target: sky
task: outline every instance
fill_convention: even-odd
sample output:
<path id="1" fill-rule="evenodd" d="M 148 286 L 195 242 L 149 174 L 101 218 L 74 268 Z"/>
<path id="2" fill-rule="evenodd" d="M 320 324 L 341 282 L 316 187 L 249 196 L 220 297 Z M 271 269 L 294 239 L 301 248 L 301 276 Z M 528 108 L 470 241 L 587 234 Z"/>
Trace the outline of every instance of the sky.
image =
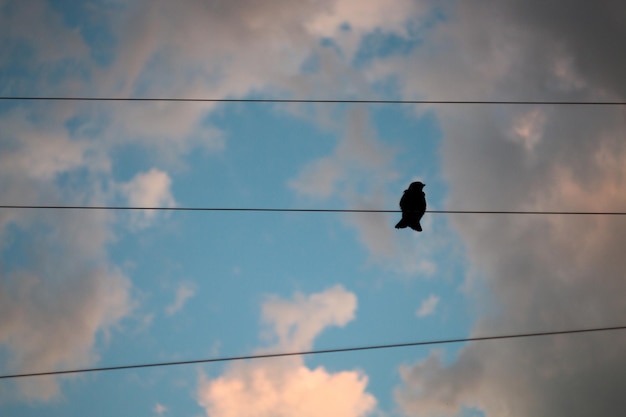
<path id="1" fill-rule="evenodd" d="M 412 181 L 423 181 L 429 210 L 626 212 L 626 106 L 522 104 L 400 104 L 6 100 L 11 97 L 51 97 L 618 102 L 626 101 L 626 3 L 618 1 L 453 0 L 180 0 L 0 0 L 0 205 L 276 208 L 396 210 L 402 193 Z M 4 209 L 0 209 L 0 371 L 2 375 L 509 334 L 626 325 L 626 219 L 621 216 L 507 215 L 426 213 L 422 232 L 393 229 L 400 213 Z M 610 332 L 464 343 L 0 380 L 0 416 L 377 417 L 549 417 L 616 416 L 626 407 L 626 332 Z"/>

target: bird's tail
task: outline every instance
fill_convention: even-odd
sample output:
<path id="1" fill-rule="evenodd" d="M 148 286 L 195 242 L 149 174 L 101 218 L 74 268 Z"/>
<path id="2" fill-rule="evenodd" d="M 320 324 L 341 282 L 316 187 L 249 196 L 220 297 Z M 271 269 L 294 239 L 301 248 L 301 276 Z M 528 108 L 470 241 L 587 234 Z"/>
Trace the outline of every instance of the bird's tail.
<path id="1" fill-rule="evenodd" d="M 395 226 L 396 229 L 400 229 L 408 227 L 408 225 L 404 218 L 400 220 Z"/>
<path id="2" fill-rule="evenodd" d="M 422 230 L 422 229 L 421 225 L 419 221 L 417 221 L 410 225 L 411 229 L 416 230 L 414 231 L 421 232 Z"/>

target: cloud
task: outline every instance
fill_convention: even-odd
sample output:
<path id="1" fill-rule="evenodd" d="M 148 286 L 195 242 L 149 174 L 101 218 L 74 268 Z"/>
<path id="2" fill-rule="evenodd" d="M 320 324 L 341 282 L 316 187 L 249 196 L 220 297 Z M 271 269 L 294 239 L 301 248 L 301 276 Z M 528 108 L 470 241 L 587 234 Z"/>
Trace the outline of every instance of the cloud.
<path id="1" fill-rule="evenodd" d="M 392 9 L 383 1 L 370 1 L 365 5 L 355 0 L 331 0 L 296 2 L 284 0 L 269 0 L 261 7 L 253 0 L 243 0 L 232 2 L 207 2 L 203 0 L 188 0 L 182 5 L 174 5 L 166 0 L 141 0 L 125 7 L 124 14 L 113 12 L 106 4 L 97 6 L 105 16 L 109 16 L 110 35 L 120 47 L 111 65 L 102 67 L 89 63 L 91 79 L 85 88 L 97 89 L 97 95 L 136 96 L 234 98 L 255 94 L 288 97 L 328 97 L 365 95 L 372 91 L 361 71 L 352 68 L 353 58 L 363 45 L 363 40 L 368 33 L 404 33 L 410 17 L 427 13 L 423 3 L 406 0 L 398 1 Z M 208 117 L 220 104 L 218 103 L 144 103 L 115 106 L 95 105 L 86 113 L 99 121 L 92 123 L 103 129 L 108 141 L 118 143 L 137 142 L 155 149 L 166 161 L 174 160 L 196 148 L 220 151 L 226 144 L 220 132 L 208 123 Z M 329 110 L 328 106 L 311 106 L 317 117 Z M 333 38 L 333 47 L 323 45 L 328 38 Z"/>
<path id="2" fill-rule="evenodd" d="M 305 95 L 315 92 L 321 95 L 335 91 L 340 84 L 333 76 L 351 72 L 353 77 L 342 77 L 351 87 L 358 83 L 358 74 L 350 70 L 339 53 L 320 46 L 321 35 L 306 26 L 333 6 L 334 0 L 295 3 L 283 0 L 273 0 L 260 7 L 256 2 L 248 0 L 233 2 L 208 3 L 201 0 L 187 0 L 183 6 L 161 0 L 136 2 L 127 8 L 124 19 L 116 18 L 110 22 L 111 32 L 121 47 L 113 64 L 107 68 L 94 68 L 93 74 L 100 95 L 225 98 L 240 97 L 253 93 L 292 95 Z M 110 142 L 131 140 L 156 148 L 161 156 L 169 160 L 187 153 L 196 146 L 220 151 L 225 145 L 220 133 L 206 122 L 208 116 L 218 105 L 214 103 L 143 103 L 112 107 L 95 106 Z M 317 55 L 322 59 L 324 68 L 335 71 L 315 71 L 303 77 L 302 67 Z M 172 154 L 172 148 L 179 151 Z"/>
<path id="3" fill-rule="evenodd" d="M 166 0 L 143 0 L 129 5 L 116 2 L 77 4 L 70 19 L 46 2 L 0 1 L 1 65 L 11 77 L 0 80 L 1 95 L 26 96 L 208 97 L 213 98 L 240 97 L 255 93 L 298 96 L 348 94 L 368 89 L 361 73 L 350 68 L 351 57 L 358 48 L 364 33 L 376 30 L 400 32 L 414 2 L 404 1 L 395 8 L 383 7 L 380 1 L 359 8 L 354 1 L 293 2 L 289 0 L 220 2 L 190 0 L 178 5 Z M 18 204 L 47 204 L 108 205 L 123 195 L 132 206 L 175 205 L 169 173 L 159 169 L 133 173 L 132 180 L 121 184 L 114 176 L 118 155 L 127 147 L 138 147 L 148 162 L 176 166 L 194 149 L 217 152 L 226 146 L 222 132 L 208 123 L 208 116 L 219 106 L 214 103 L 65 103 L 21 103 L 1 109 L 0 156 L 0 185 L 5 201 Z M 25 262 L 14 259 L 0 271 L 0 312 L 0 343 L 7 352 L 6 367 L 16 371 L 37 371 L 89 365 L 97 360 L 97 336 L 111 332 L 132 309 L 131 280 L 109 257 L 108 246 L 114 239 L 113 224 L 129 219 L 107 212 L 20 212 L 3 210 L 0 214 L 0 233 L 6 243 L 17 233 L 25 244 L 18 249 Z M 352 408 L 356 416 L 371 408 L 374 400 L 363 392 L 367 379 L 358 373 L 332 374 L 314 369 L 308 376 L 326 378 L 330 386 L 355 387 L 353 400 L 362 400 L 363 408 Z M 298 321 L 280 325 L 297 327 L 298 337 L 284 339 L 284 343 L 304 345 L 327 324 L 341 325 L 351 318 L 337 305 L 337 316 L 330 314 L 328 323 Z M 339 152 L 357 166 L 376 164 L 381 155 L 375 141 L 355 139 L 360 133 L 354 132 L 346 140 L 346 146 L 357 145 L 358 156 L 350 157 L 348 148 Z M 49 400 L 60 393 L 56 377 L 22 382 L 18 393 L 32 399 Z M 131 218 L 131 226 L 140 229 L 155 220 L 155 213 L 146 211 Z M 85 27 L 79 18 L 83 12 L 101 19 L 102 28 Z M 330 31 L 343 38 L 336 42 L 343 51 L 319 45 Z M 321 70 L 303 76 L 303 64 L 319 57 Z M 325 184 L 317 184 L 316 193 L 335 188 L 336 180 L 332 174 Z M 175 312 L 190 293 L 181 289 L 170 311 Z M 371 233 L 363 238 L 383 252 L 389 243 L 378 243 Z M 86 35 L 103 30 L 103 42 Z M 337 29 L 347 23 L 354 33 Z M 333 292 L 339 298 L 349 302 L 349 298 Z"/>
<path id="4" fill-rule="evenodd" d="M 388 32 L 402 31 L 410 16 L 422 12 L 422 7 L 409 0 L 401 0 L 392 10 L 382 1 L 374 1 L 364 5 L 353 0 L 327 0 L 295 3 L 285 0 L 270 0 L 261 7 L 253 0 L 222 3 L 209 3 L 199 0 L 188 0 L 183 7 L 175 7 L 165 0 L 149 1 L 143 0 L 129 7 L 127 20 L 112 22 L 118 36 L 123 37 L 127 42 L 109 77 L 126 79 L 125 89 L 130 90 L 139 84 L 147 91 L 205 93 L 220 97 L 231 95 L 239 96 L 254 91 L 262 91 L 270 87 L 289 89 L 295 87 L 294 80 L 302 81 L 301 75 L 302 65 L 318 48 L 320 39 L 339 36 L 347 24 L 359 35 L 357 42 L 363 34 L 377 30 Z M 326 74 L 314 73 L 309 78 L 322 77 L 327 83 L 318 84 L 328 92 L 341 85 Z M 158 82 L 160 76 L 168 74 L 172 81 L 164 84 Z M 187 62 L 186 66 L 175 65 L 179 62 Z"/>
<path id="5" fill-rule="evenodd" d="M 382 145 L 376 136 L 375 130 L 369 121 L 367 111 L 361 107 L 355 107 L 348 111 L 345 130 L 341 132 L 341 136 L 337 146 L 331 155 L 312 162 L 305 167 L 300 177 L 290 181 L 289 185 L 299 193 L 309 197 L 324 198 L 339 194 L 355 194 L 357 186 L 367 186 L 374 188 L 382 183 L 395 179 L 396 174 L 390 165 L 393 159 L 393 153 Z M 354 173 L 360 173 L 362 178 L 356 179 Z"/>
<path id="6" fill-rule="evenodd" d="M 334 37 L 345 25 L 349 25 L 350 29 L 361 33 L 365 33 L 380 29 L 390 32 L 404 33 L 409 16 L 413 15 L 422 10 L 423 5 L 409 0 L 399 0 L 393 8 L 386 7 L 385 1 L 374 1 L 363 3 L 357 0 L 339 0 L 332 2 L 328 2 L 325 10 L 314 17 L 307 27 L 323 36 Z"/>
<path id="7" fill-rule="evenodd" d="M 241 97 L 253 93 L 305 97 L 324 97 L 370 92 L 367 82 L 395 78 L 407 98 L 462 99 L 622 99 L 626 96 L 625 61 L 621 39 L 625 39 L 624 2 L 491 1 L 445 3 L 444 15 L 412 52 L 375 60 L 360 71 L 349 68 L 365 32 L 381 31 L 408 37 L 403 21 L 419 14 L 419 2 L 402 1 L 392 8 L 382 1 L 358 6 L 354 0 L 302 2 L 284 0 L 221 2 L 134 1 L 127 19 L 110 18 L 107 25 L 118 50 L 105 66 L 95 62 L 80 29 L 64 27 L 64 18 L 45 3 L 1 2 L 0 33 L 7 46 L 0 49 L 0 64 L 16 77 L 0 85 L 3 94 Z M 441 152 L 450 190 L 449 207 L 457 208 L 624 210 L 625 151 L 621 112 L 599 108 L 459 107 L 437 109 L 445 139 Z M 623 222 L 610 218 L 455 217 L 453 222 L 464 241 L 472 268 L 467 285 L 484 315 L 473 332 L 518 330 L 603 324 L 624 315 Z M 7 367 L 17 370 L 50 369 L 96 362 L 95 339 L 118 324 L 132 307 L 129 279 L 109 260 L 106 244 L 111 241 L 114 218 L 108 213 L 31 213 L 2 211 L 0 218 L 4 243 L 17 232 L 24 241 L 24 262 L 2 267 L 0 342 L 7 351 Z M 175 105 L 163 103 L 118 105 L 61 103 L 55 106 L 23 103 L 2 113 L 0 183 L 5 201 L 100 203 L 111 201 L 113 155 L 121 146 L 138 145 L 150 156 L 176 162 L 195 148 L 217 151 L 226 146 L 220 132 L 205 123 L 216 104 Z M 397 391 L 401 406 L 409 415 L 452 413 L 472 404 L 490 415 L 618 415 L 625 405 L 616 387 L 624 386 L 623 338 L 613 335 L 467 345 L 455 363 L 445 364 L 436 355 L 403 370 L 404 386 Z M 325 159 L 311 162 L 291 184 L 300 194 L 314 198 L 338 198 L 349 207 L 379 207 L 389 201 L 393 156 L 385 153 L 363 111 L 351 112 L 337 149 Z M 272 395 L 302 381 L 320 381 L 354 395 L 345 403 L 346 415 L 360 415 L 373 409 L 374 399 L 363 391 L 367 378 L 353 371 L 345 375 L 307 369 L 296 357 L 284 368 L 234 367 L 217 380 L 206 380 L 198 394 L 207 409 L 228 413 L 228 399 L 255 398 L 268 387 L 269 410 L 293 414 L 294 403 Z M 372 255 L 389 260 L 401 253 L 418 270 L 428 256 L 408 240 L 395 242 L 387 216 L 359 214 L 347 217 Z M 336 306 L 324 311 L 323 319 L 268 319 L 278 343 L 304 347 L 327 325 L 344 323 L 350 316 Z M 126 196 L 173 205 L 167 173 L 137 174 Z M 30 398 L 48 399 L 58 393 L 57 379 L 26 380 L 19 391 Z M 321 70 L 303 76 L 301 67 L 312 58 L 319 58 Z M 333 35 L 338 49 L 321 47 L 321 39 Z M 23 41 L 33 53 L 16 60 Z M 317 312 L 315 301 L 304 297 L 304 303 Z"/>
<path id="8" fill-rule="evenodd" d="M 70 30 L 65 26 L 61 16 L 53 11 L 45 2 L 29 5 L 16 1 L 2 1 L 0 15 L 0 37 L 3 41 L 3 49 L 0 53 L 0 67 L 9 68 L 14 65 L 20 66 L 21 72 L 14 73 L 0 81 L 0 90 L 5 95 L 19 91 L 36 92 L 36 86 L 32 79 L 37 78 L 37 84 L 45 88 L 47 92 L 59 91 L 55 86 L 61 77 L 67 82 L 71 83 L 72 75 L 76 76 L 76 67 L 72 70 L 72 66 L 88 53 L 88 48 L 78 31 Z M 41 76 L 56 70 L 65 70 L 67 74 L 50 77 Z M 29 59 L 24 59 L 23 51 L 26 45 L 31 49 Z"/>
<path id="9" fill-rule="evenodd" d="M 122 318 L 128 315 L 132 308 L 129 279 L 109 262 L 92 243 L 80 244 L 92 238 L 97 243 L 99 233 L 105 233 L 106 218 L 99 220 L 97 216 L 81 215 L 69 216 L 50 214 L 39 220 L 20 218 L 23 225 L 20 234 L 30 249 L 21 253 L 27 263 L 22 265 L 5 264 L 0 272 L 0 313 L 3 319 L 0 325 L 0 342 L 8 352 L 6 365 L 9 372 L 42 372 L 90 365 L 99 358 L 94 350 L 97 335 L 107 335 Z M 52 377 L 17 380 L 18 395 L 9 394 L 14 397 L 45 401 L 55 397 L 60 394 L 59 379 Z M 15 233 L 5 229 L 2 234 L 5 239 Z M 42 227 L 48 228 L 48 233 L 42 232 Z"/>
<path id="10" fill-rule="evenodd" d="M 155 414 L 159 415 L 163 415 L 164 414 L 168 411 L 168 408 L 165 406 L 159 403 L 157 403 L 154 408 L 153 410 Z"/>
<path id="11" fill-rule="evenodd" d="M 376 408 L 376 399 L 366 391 L 368 377 L 359 371 L 341 371 L 333 373 L 322 367 L 311 369 L 305 365 L 302 357 L 290 357 L 282 360 L 238 362 L 228 367 L 223 375 L 213 379 L 201 375 L 197 392 L 198 402 L 211 417 L 271 417 L 285 417 L 295 415 L 309 417 L 335 415 L 347 417 L 369 416 Z M 310 348 L 315 337 L 329 325 L 343 326 L 353 319 L 356 308 L 356 297 L 341 286 L 335 286 L 325 291 L 307 296 L 297 293 L 292 300 L 272 298 L 262 306 L 263 319 L 270 327 L 270 337 L 277 341 L 271 350 Z"/>
<path id="12" fill-rule="evenodd" d="M 177 289 L 175 299 L 172 304 L 166 307 L 166 312 L 168 316 L 173 315 L 181 310 L 184 306 L 189 298 L 193 297 L 195 294 L 195 289 L 193 286 L 186 284 L 181 284 Z"/>
<path id="13" fill-rule="evenodd" d="M 175 7 L 166 0 L 136 2 L 126 7 L 124 17 L 109 10 L 107 3 L 92 7 L 108 19 L 106 23 L 119 48 L 110 64 L 102 69 L 83 48 L 74 57 L 89 76 L 80 78 L 73 91 L 88 91 L 92 95 L 116 96 L 207 97 L 215 98 L 238 97 L 257 92 L 276 92 L 286 96 L 321 96 L 352 95 L 356 92 L 367 93 L 370 89 L 361 73 L 352 68 L 352 57 L 366 34 L 375 32 L 405 34 L 409 19 L 427 12 L 427 8 L 418 3 L 404 0 L 391 9 L 382 1 L 369 2 L 366 6 L 352 0 L 330 0 L 295 3 L 283 0 L 273 0 L 260 8 L 254 1 L 208 3 L 198 0 L 191 0 Z M 218 106 L 214 103 L 122 103 L 113 107 L 98 102 L 82 106 L 68 105 L 66 117 L 78 122 L 77 133 L 96 140 L 97 153 L 110 163 L 108 155 L 115 148 L 135 143 L 156 153 L 161 162 L 181 165 L 181 157 L 196 148 L 218 151 L 226 145 L 222 133 L 207 123 L 207 116 Z M 372 206 L 387 200 L 384 189 L 389 179 L 386 174 L 394 175 L 387 164 L 383 170 L 380 160 L 390 156 L 373 136 L 368 138 L 367 116 L 356 110 L 349 115 L 349 127 L 337 153 L 326 160 L 312 162 L 291 185 L 307 196 L 328 197 L 341 188 L 346 177 L 369 171 L 368 180 L 383 177 L 366 186 L 365 192 L 354 193 L 353 186 L 360 188 L 365 184 L 352 184 L 347 187 L 348 200 L 360 204 L 364 195 Z M 396 252 L 386 227 L 390 221 L 383 215 L 356 215 L 349 219 L 375 257 L 387 257 Z M 336 39 L 339 50 L 320 46 L 320 41 L 330 36 Z M 303 66 L 312 60 L 319 61 L 319 69 L 303 73 Z M 45 38 L 29 40 L 44 50 L 49 46 Z M 138 227 L 147 222 L 152 213 L 145 213 L 143 220 L 136 221 Z M 53 30 L 68 32 L 72 30 L 60 27 Z"/>
<path id="14" fill-rule="evenodd" d="M 469 5 L 459 3 L 424 42 L 424 47 L 405 57 L 395 57 L 371 68 L 372 72 L 395 74 L 402 80 L 404 95 L 443 99 L 529 99 L 564 100 L 625 99 L 626 82 L 615 74 L 626 71 L 624 56 L 616 57 L 616 44 L 607 40 L 624 37 L 625 6 L 607 1 L 595 8 L 580 0 L 568 4 L 566 14 L 560 2 L 484 1 Z M 614 108 L 533 106 L 497 107 L 437 108 L 444 137 L 442 152 L 445 174 L 450 185 L 449 207 L 456 209 L 523 210 L 621 211 L 626 208 L 624 189 L 626 185 L 626 147 L 623 134 L 623 110 Z M 480 316 L 471 333 L 477 335 L 618 325 L 626 313 L 622 295 L 626 290 L 621 249 L 625 244 L 625 222 L 609 216 L 490 216 L 471 218 L 453 215 L 453 225 L 463 239 L 470 265 L 465 286 Z M 625 336 L 618 332 L 577 337 L 569 336 L 467 344 L 451 364 L 433 352 L 427 359 L 401 368 L 402 382 L 395 395 L 403 412 L 410 416 L 460 416 L 466 408 L 476 408 L 488 416 L 609 416 L 619 414 L 626 404 L 617 387 L 626 384 Z M 402 68 L 409 68 L 419 76 L 409 77 Z"/>
<path id="15" fill-rule="evenodd" d="M 38 372 L 86 366 L 98 360 L 95 348 L 99 337 L 106 342 L 106 337 L 133 308 L 130 279 L 108 258 L 106 247 L 113 237 L 111 230 L 114 218 L 110 213 L 102 212 L 6 210 L 0 216 L 0 238 L 5 244 L 1 248 L 5 261 L 0 268 L 0 342 L 6 354 L 3 363 L 7 372 Z M 98 204 L 103 202 L 105 194 L 101 177 L 108 169 L 108 165 L 92 144 L 71 138 L 63 124 L 62 111 L 42 112 L 26 106 L 6 110 L 0 117 L 3 127 L 0 139 L 2 149 L 0 160 L 0 184 L 5 202 L 13 204 Z M 14 386 L 7 384 L 3 388 L 3 396 L 41 401 L 50 400 L 60 394 L 59 377 L 19 379 Z M 90 184 L 77 192 L 72 184 Z"/>
<path id="16" fill-rule="evenodd" d="M 297 350 L 310 349 L 315 338 L 324 328 L 332 325 L 342 327 L 354 319 L 357 305 L 356 296 L 338 285 L 320 293 L 313 294 L 308 297 L 300 293 L 296 293 L 292 300 L 283 300 L 276 298 L 272 298 L 262 306 L 262 313 L 263 321 L 269 325 L 270 329 L 269 335 L 277 338 L 276 347 L 285 350 Z"/>
<path id="17" fill-rule="evenodd" d="M 297 177 L 289 181 L 288 185 L 301 196 L 318 199 L 338 198 L 350 208 L 369 209 L 379 209 L 387 206 L 390 199 L 385 191 L 391 182 L 398 177 L 391 164 L 394 154 L 383 146 L 376 136 L 375 130 L 369 121 L 367 111 L 362 108 L 354 108 L 348 111 L 345 131 L 341 133 L 337 146 L 331 155 L 325 156 L 311 162 L 305 166 Z M 355 213 L 349 215 L 347 223 L 356 228 L 362 242 L 377 260 L 392 257 L 397 250 L 394 238 L 392 222 L 387 214 L 379 213 Z"/>
<path id="18" fill-rule="evenodd" d="M 34 5 L 4 0 L 0 9 L 0 34 L 4 47 L 0 49 L 0 63 L 12 77 L 0 80 L 2 95 L 157 97 L 239 97 L 258 92 L 305 96 L 314 93 L 325 96 L 342 91 L 350 93 L 364 89 L 363 78 L 336 49 L 320 47 L 322 31 L 347 22 L 362 33 L 369 30 L 399 30 L 403 14 L 371 5 L 354 15 L 355 3 L 343 1 L 299 2 L 276 0 L 260 5 L 257 1 L 215 2 L 192 0 L 177 5 L 165 0 L 146 0 L 127 5 L 111 2 L 76 6 L 76 14 L 87 13 L 102 19 L 103 39 L 111 39 L 102 59 L 102 43 L 84 35 L 95 28 L 68 27 L 61 11 L 42 1 Z M 192 150 L 220 151 L 225 145 L 222 133 L 206 121 L 216 103 L 71 103 L 21 103 L 1 109 L 0 187 L 5 201 L 18 204 L 111 204 L 121 193 L 131 205 L 175 205 L 170 175 L 158 169 L 135 173 L 129 182 L 120 184 L 114 176 L 117 155 L 127 147 L 139 147 L 147 161 L 176 165 Z M 20 212 L 3 210 L 0 214 L 0 233 L 6 243 L 16 233 L 25 244 L 19 250 L 25 261 L 2 266 L 0 285 L 1 310 L 0 343 L 7 353 L 6 367 L 16 371 L 41 371 L 88 365 L 98 360 L 95 349 L 98 336 L 110 332 L 132 310 L 131 281 L 109 257 L 108 246 L 114 239 L 113 224 L 128 219 L 104 212 Z M 58 378 L 31 379 L 20 385 L 20 394 L 32 399 L 48 400 L 59 394 Z M 359 388 L 367 379 L 352 372 L 342 376 L 325 374 L 339 385 L 354 383 L 367 405 L 368 397 Z M 131 219 L 131 226 L 142 228 L 154 220 L 155 213 L 147 211 Z M 322 70 L 303 76 L 301 67 L 313 57 L 319 57 Z M 289 342 L 302 345 L 320 325 L 311 323 L 311 331 L 298 323 L 301 336 Z M 358 157 L 371 164 L 379 156 L 364 142 Z M 395 15 L 390 27 L 375 17 L 382 11 Z M 345 37 L 344 48 L 353 47 L 361 40 Z"/>
<path id="19" fill-rule="evenodd" d="M 170 189 L 172 181 L 166 172 L 154 168 L 144 173 L 138 173 L 133 179 L 126 183 L 120 185 L 120 189 L 127 199 L 130 205 L 134 207 L 174 207 L 176 204 Z M 140 228 L 146 227 L 150 225 L 157 215 L 157 211 L 148 209 L 142 210 L 142 214 L 134 216 L 133 220 L 135 227 Z"/>
<path id="20" fill-rule="evenodd" d="M 161 206 L 172 207 L 175 203 L 170 191 L 171 179 L 167 173 L 154 168 L 145 173 L 139 173 L 133 179 L 127 183 L 122 185 L 122 189 L 131 205 L 142 207 Z"/>
<path id="21" fill-rule="evenodd" d="M 339 138 L 336 147 L 329 155 L 325 155 L 306 164 L 297 176 L 288 182 L 288 186 L 302 198 L 329 201 L 338 201 L 348 209 L 371 210 L 396 209 L 403 190 L 412 180 L 407 178 L 404 184 L 398 185 L 400 174 L 394 165 L 400 150 L 389 146 L 381 140 L 367 110 L 362 107 L 352 107 L 347 112 L 341 129 L 337 129 Z M 356 212 L 343 215 L 340 219 L 356 232 L 360 242 L 367 250 L 373 263 L 402 275 L 429 277 L 439 272 L 438 263 L 434 260 L 443 252 L 448 253 L 451 245 L 450 237 L 445 228 L 437 226 L 438 231 L 428 237 L 426 242 L 411 233 L 399 233 L 394 227 L 400 215 L 377 212 Z M 430 227 L 435 222 L 427 216 L 425 220 Z"/>
<path id="22" fill-rule="evenodd" d="M 432 294 L 422 302 L 420 306 L 416 312 L 417 317 L 422 318 L 433 314 L 440 300 L 440 298 Z"/>
<path id="23" fill-rule="evenodd" d="M 287 369 L 272 369 L 272 367 L 255 367 L 249 366 L 242 370 L 232 371 L 228 376 L 224 376 L 212 381 L 201 379 L 198 395 L 200 405 L 206 409 L 207 415 L 218 417 L 232 417 L 237 416 L 246 417 L 259 416 L 286 417 L 296 415 L 308 417 L 319 417 L 333 415 L 352 417 L 370 415 L 375 406 L 376 402 L 373 396 L 364 392 L 368 378 L 356 371 L 348 371 L 329 373 L 322 366 L 312 370 L 292 360 Z"/>

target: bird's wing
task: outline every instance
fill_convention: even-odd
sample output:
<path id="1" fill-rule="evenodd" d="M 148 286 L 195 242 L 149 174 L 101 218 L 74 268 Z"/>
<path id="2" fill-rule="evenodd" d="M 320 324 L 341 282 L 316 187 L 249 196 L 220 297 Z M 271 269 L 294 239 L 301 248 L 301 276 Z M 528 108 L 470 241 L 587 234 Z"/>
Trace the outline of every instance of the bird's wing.
<path id="1" fill-rule="evenodd" d="M 399 207 L 400 205 L 401 210 L 404 210 L 406 205 L 406 201 L 407 191 L 405 190 L 399 202 Z"/>
<path id="2" fill-rule="evenodd" d="M 418 205 L 421 212 L 425 212 L 427 207 L 426 198 L 425 199 L 425 195 L 422 191 L 419 201 Z"/>

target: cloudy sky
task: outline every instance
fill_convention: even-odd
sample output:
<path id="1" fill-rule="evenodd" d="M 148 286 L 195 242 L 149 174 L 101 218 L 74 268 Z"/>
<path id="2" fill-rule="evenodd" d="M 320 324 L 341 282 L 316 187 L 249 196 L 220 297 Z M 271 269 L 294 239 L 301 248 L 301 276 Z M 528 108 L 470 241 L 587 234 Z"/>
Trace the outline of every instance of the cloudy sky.
<path id="1" fill-rule="evenodd" d="M 576 105 L 430 105 L 384 104 L 49 101 L 6 100 L 10 97 L 99 97 L 230 98 L 625 102 L 626 98 L 626 3 L 619 1 L 453 0 L 183 0 L 0 0 L 0 205 L 94 205 L 182 207 L 393 209 L 410 181 L 423 180 L 430 210 L 626 211 L 626 106 Z M 384 344 L 474 336 L 626 325 L 626 217 L 610 216 L 426 214 L 423 233 L 393 229 L 399 214 L 53 210 L 0 208 L 0 374 L 9 374 Z M 0 416 L 365 417 L 616 416 L 626 407 L 626 332 L 598 333 L 208 364 L 0 380 Z"/>

